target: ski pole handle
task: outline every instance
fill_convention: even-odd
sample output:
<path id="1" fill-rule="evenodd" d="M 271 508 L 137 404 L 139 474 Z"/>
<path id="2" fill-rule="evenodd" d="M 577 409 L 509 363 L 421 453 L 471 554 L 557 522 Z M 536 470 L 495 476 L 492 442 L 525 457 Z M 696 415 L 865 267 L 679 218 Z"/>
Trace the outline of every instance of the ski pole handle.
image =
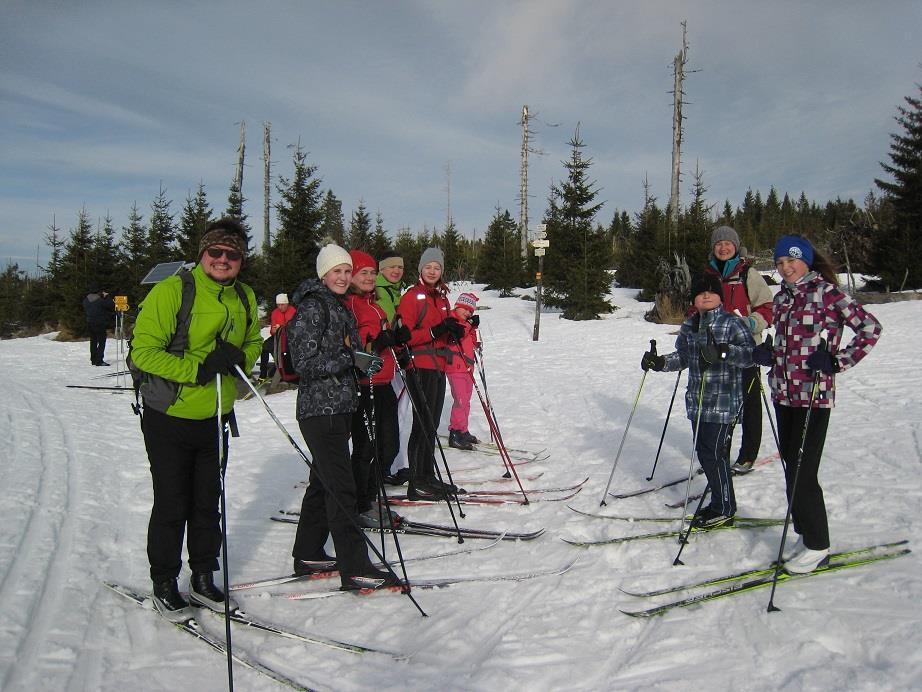
<path id="1" fill-rule="evenodd" d="M 650 351 L 653 355 L 657 355 L 656 343 L 656 339 L 651 339 L 650 342 Z"/>

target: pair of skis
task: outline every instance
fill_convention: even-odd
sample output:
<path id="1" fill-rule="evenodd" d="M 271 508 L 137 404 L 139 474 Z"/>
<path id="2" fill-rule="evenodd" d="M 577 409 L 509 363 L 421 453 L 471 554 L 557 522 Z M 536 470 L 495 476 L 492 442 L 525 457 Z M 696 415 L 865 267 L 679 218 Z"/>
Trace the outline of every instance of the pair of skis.
<path id="1" fill-rule="evenodd" d="M 652 486 L 624 493 L 617 493 L 609 492 L 608 496 L 614 499 L 624 499 L 636 497 L 655 492 L 684 483 L 688 481 L 688 475 Z M 755 461 L 752 469 L 753 471 L 766 465 L 778 458 L 777 451 L 776 453 L 763 457 Z M 700 466 L 695 473 L 699 475 L 704 473 Z M 689 500 L 700 499 L 700 494 L 695 497 L 690 497 Z M 737 479 L 743 476 L 736 476 Z"/>
<path id="2" fill-rule="evenodd" d="M 719 588 L 683 598 L 642 610 L 620 610 L 631 617 L 648 618 L 663 614 L 673 610 L 737 595 L 772 586 L 776 567 L 774 563 L 769 565 L 700 581 L 643 592 L 634 592 L 622 589 L 625 594 L 641 598 L 647 598 L 689 590 L 718 586 Z M 902 540 L 896 542 L 879 544 L 830 554 L 828 563 L 807 574 L 791 574 L 781 571 L 777 579 L 778 583 L 808 578 L 894 559 L 909 554 L 908 541 Z"/>
<path id="3" fill-rule="evenodd" d="M 448 525 L 417 522 L 403 518 L 393 529 L 398 534 L 457 538 L 459 530 L 452 526 Z M 478 539 L 493 539 L 530 541 L 546 533 L 544 528 L 529 532 L 517 532 L 500 530 L 469 528 L 460 528 L 460 534 L 462 538 Z M 271 517 L 271 520 L 282 523 L 298 524 L 297 512 L 283 512 L 278 515 Z M 377 533 L 383 532 L 387 533 L 392 530 L 386 527 L 364 527 L 366 531 Z"/>

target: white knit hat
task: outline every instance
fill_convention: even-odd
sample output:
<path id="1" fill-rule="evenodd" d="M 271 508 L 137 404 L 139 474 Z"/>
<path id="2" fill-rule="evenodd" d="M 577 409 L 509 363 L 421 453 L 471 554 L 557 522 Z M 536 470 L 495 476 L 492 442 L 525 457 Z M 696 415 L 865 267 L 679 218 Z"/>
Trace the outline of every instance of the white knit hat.
<path id="1" fill-rule="evenodd" d="M 352 259 L 348 252 L 341 247 L 335 244 L 328 244 L 322 248 L 318 254 L 316 263 L 318 276 L 320 279 L 333 268 L 341 264 L 346 264 L 352 267 Z"/>
<path id="2" fill-rule="evenodd" d="M 275 301 L 278 304 L 289 304 L 289 298 L 286 293 L 281 293 L 276 296 Z"/>

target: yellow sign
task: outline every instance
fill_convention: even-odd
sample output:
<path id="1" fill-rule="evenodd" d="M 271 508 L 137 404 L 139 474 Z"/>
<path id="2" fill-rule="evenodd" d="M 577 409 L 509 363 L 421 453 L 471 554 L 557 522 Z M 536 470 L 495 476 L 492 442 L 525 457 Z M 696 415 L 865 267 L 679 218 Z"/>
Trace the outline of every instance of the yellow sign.
<path id="1" fill-rule="evenodd" d="M 120 312 L 125 312 L 129 310 L 128 300 L 128 296 L 114 296 L 115 309 Z"/>
<path id="2" fill-rule="evenodd" d="M 541 280 L 542 276 L 541 272 L 536 272 L 536 280 Z"/>

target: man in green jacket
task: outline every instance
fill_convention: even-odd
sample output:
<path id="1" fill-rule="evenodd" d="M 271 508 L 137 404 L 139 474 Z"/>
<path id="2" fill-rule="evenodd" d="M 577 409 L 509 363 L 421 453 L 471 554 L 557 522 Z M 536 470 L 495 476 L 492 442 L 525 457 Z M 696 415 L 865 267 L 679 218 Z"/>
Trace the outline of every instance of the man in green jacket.
<path id="1" fill-rule="evenodd" d="M 141 304 L 132 339 L 131 360 L 145 374 L 140 391 L 144 401 L 142 427 L 152 475 L 154 499 L 149 525 L 147 548 L 155 605 L 168 619 L 181 620 L 189 617 L 189 605 L 176 586 L 181 567 L 183 537 L 186 532 L 188 559 L 191 571 L 190 598 L 198 603 L 223 612 L 225 595 L 213 582 L 222 540 L 219 507 L 221 480 L 220 458 L 227 459 L 227 437 L 225 433 L 223 455 L 219 455 L 217 415 L 225 426 L 231 420 L 236 393 L 233 377 L 238 365 L 249 373 L 260 353 L 262 341 L 255 313 L 256 299 L 250 286 L 234 286 L 247 252 L 247 235 L 237 220 L 226 218 L 208 224 L 199 246 L 199 264 L 191 271 L 195 289 L 186 342 L 179 347 L 173 342 L 183 295 L 183 280 L 175 275 L 156 284 Z M 221 376 L 221 404 L 218 412 L 217 373 Z"/>
<path id="2" fill-rule="evenodd" d="M 397 252 L 389 251 L 383 254 L 379 262 L 379 270 L 376 280 L 376 301 L 386 314 L 389 324 L 393 324 L 396 312 L 396 308 L 406 287 L 402 280 L 404 272 L 404 265 L 402 257 Z"/>

